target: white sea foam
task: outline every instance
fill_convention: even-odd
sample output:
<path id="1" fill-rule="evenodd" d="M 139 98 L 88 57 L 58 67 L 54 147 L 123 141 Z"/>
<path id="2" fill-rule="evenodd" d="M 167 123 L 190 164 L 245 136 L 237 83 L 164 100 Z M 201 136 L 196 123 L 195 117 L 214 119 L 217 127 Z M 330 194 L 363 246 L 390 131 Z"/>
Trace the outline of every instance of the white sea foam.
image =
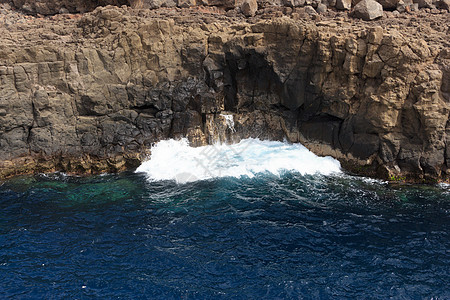
<path id="1" fill-rule="evenodd" d="M 259 173 L 268 172 L 278 176 L 284 171 L 293 171 L 303 174 L 322 174 L 327 175 L 341 172 L 339 162 L 331 157 L 318 157 L 300 144 L 293 144 L 271 141 L 263 141 L 256 139 L 246 139 L 237 144 L 230 145 L 218 144 L 194 148 L 189 146 L 187 139 L 167 140 L 161 141 L 151 148 L 151 158 L 142 164 L 135 172 L 145 172 L 151 181 L 168 180 L 174 180 L 180 183 L 222 177 L 238 177 L 245 176 L 252 177 Z"/>
<path id="2" fill-rule="evenodd" d="M 437 185 L 443 189 L 446 189 L 450 191 L 450 184 L 448 183 L 440 183 Z"/>
<path id="3" fill-rule="evenodd" d="M 235 128 L 234 127 L 234 120 L 233 115 L 229 114 L 221 114 L 221 115 L 225 120 L 228 127 L 232 132 L 236 132 Z"/>

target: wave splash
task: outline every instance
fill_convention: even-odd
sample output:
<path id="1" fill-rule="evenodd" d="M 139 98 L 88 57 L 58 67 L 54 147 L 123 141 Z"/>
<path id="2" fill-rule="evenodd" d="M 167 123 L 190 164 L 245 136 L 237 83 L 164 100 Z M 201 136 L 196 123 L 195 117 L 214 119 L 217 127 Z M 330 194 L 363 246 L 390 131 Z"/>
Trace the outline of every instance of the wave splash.
<path id="1" fill-rule="evenodd" d="M 291 144 L 273 141 L 262 141 L 258 139 L 245 139 L 237 144 L 230 145 L 224 144 L 218 144 L 199 147 L 190 147 L 187 139 L 175 140 L 171 139 L 158 142 L 151 150 L 151 156 L 149 160 L 143 163 L 136 171 L 145 173 L 151 181 L 174 180 L 179 183 L 183 183 L 222 177 L 238 177 L 247 176 L 251 178 L 260 173 L 269 173 L 280 176 L 282 172 L 289 171 L 297 172 L 303 175 L 308 174 L 320 174 L 327 175 L 341 172 L 339 162 L 331 157 L 318 157 L 300 144 Z"/>

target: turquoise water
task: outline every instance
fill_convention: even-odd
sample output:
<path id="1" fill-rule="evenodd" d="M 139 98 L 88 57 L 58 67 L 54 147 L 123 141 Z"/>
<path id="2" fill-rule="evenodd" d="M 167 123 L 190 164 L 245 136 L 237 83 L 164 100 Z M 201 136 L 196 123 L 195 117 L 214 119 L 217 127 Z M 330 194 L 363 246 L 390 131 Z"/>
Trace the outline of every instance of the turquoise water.
<path id="1" fill-rule="evenodd" d="M 58 174 L 16 178 L 0 183 L 0 298 L 27 299 L 374 299 L 450 299 L 450 187 L 445 185 L 437 186 L 389 185 L 383 182 L 346 175 L 334 159 L 317 157 L 300 145 L 250 140 L 232 146 L 218 145 L 191 149 L 185 140 L 161 142 L 152 148 L 152 157 L 133 173 L 82 178 Z"/>
<path id="2" fill-rule="evenodd" d="M 173 181 L 149 181 L 145 174 L 128 173 L 87 178 L 78 178 L 59 175 L 16 178 L 0 185 L 0 294 L 4 297 L 27 299 L 86 299 L 100 297 L 110 299 L 277 299 L 334 299 L 338 298 L 397 299 L 449 299 L 450 265 L 450 193 L 446 186 L 397 186 L 344 175 L 301 175 L 295 172 L 286 172 L 280 176 L 261 174 L 251 178 L 228 177 L 178 184 Z"/>

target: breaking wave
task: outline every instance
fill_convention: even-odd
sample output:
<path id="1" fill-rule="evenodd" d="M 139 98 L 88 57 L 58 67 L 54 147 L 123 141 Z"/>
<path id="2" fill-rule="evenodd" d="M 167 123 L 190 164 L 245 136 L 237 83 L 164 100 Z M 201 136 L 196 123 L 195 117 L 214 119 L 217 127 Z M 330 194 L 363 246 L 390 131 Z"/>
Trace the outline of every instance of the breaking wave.
<path id="1" fill-rule="evenodd" d="M 223 177 L 238 177 L 247 176 L 251 178 L 260 173 L 268 173 L 279 176 L 284 172 L 288 171 L 297 172 L 303 175 L 310 174 L 319 174 L 328 175 L 341 172 L 340 163 L 331 157 L 319 157 L 300 144 L 291 144 L 273 141 L 262 141 L 258 139 L 245 139 L 234 145 L 219 144 L 197 147 L 190 147 L 187 139 L 175 140 L 171 139 L 158 142 L 151 150 L 151 156 L 149 160 L 143 163 L 135 172 L 145 172 L 151 181 L 174 180 L 180 183 Z"/>

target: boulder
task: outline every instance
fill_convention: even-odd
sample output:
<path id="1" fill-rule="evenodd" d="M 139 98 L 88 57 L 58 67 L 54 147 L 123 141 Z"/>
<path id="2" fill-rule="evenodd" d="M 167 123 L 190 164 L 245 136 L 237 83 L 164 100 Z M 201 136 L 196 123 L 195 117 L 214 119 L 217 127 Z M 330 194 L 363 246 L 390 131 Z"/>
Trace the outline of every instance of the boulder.
<path id="1" fill-rule="evenodd" d="M 436 6 L 439 8 L 447 10 L 449 13 L 450 11 L 450 0 L 440 0 L 436 2 Z"/>
<path id="2" fill-rule="evenodd" d="M 285 0 L 282 2 L 284 6 L 293 7 L 303 7 L 305 4 L 306 0 Z"/>
<path id="3" fill-rule="evenodd" d="M 335 7 L 336 5 L 336 0 L 327 0 L 327 3 L 325 3 L 329 6 L 327 7 Z"/>
<path id="4" fill-rule="evenodd" d="M 258 5 L 256 0 L 242 0 L 244 1 L 240 2 L 240 8 L 242 13 L 247 17 L 251 17 L 255 15 L 258 8 Z"/>
<path id="5" fill-rule="evenodd" d="M 418 0 L 418 4 L 419 8 L 434 8 L 434 5 L 431 3 L 434 1 L 430 0 Z"/>
<path id="6" fill-rule="evenodd" d="M 355 6 L 353 11 L 352 14 L 354 17 L 362 19 L 366 21 L 374 20 L 383 16 L 383 9 L 382 5 L 374 0 L 362 0 Z"/>
<path id="7" fill-rule="evenodd" d="M 367 39 L 368 37 L 368 42 L 375 45 L 380 45 L 382 41 L 383 37 L 383 29 L 381 26 L 377 26 L 372 28 L 371 27 L 368 31 L 368 34 Z"/>
<path id="8" fill-rule="evenodd" d="M 305 6 L 305 11 L 308 15 L 313 16 L 318 15 L 318 14 L 315 9 L 311 6 L 307 5 L 309 6 Z"/>
<path id="9" fill-rule="evenodd" d="M 350 10 L 352 5 L 352 1 L 350 0 L 336 0 L 336 8 L 340 10 Z"/>
<path id="10" fill-rule="evenodd" d="M 316 9 L 316 11 L 320 14 L 325 13 L 327 10 L 327 6 L 325 4 L 321 3 L 319 3 Z"/>
<path id="11" fill-rule="evenodd" d="M 381 4 L 384 10 L 385 9 L 395 9 L 397 6 L 399 2 L 399 0 L 377 0 L 377 2 Z"/>
<path id="12" fill-rule="evenodd" d="M 196 5 L 196 1 L 194 0 L 178 0 L 177 5 L 178 7 L 183 8 L 188 8 Z"/>
<path id="13" fill-rule="evenodd" d="M 323 2 L 320 1 L 322 0 L 312 0 L 310 4 L 307 5 L 311 5 L 313 8 L 317 9 L 318 5 Z"/>
<path id="14" fill-rule="evenodd" d="M 363 69 L 363 74 L 368 77 L 374 78 L 375 77 L 379 74 L 382 69 L 384 65 L 384 63 L 381 59 L 378 54 L 374 54 L 371 60 L 366 61 L 366 62 Z"/>

